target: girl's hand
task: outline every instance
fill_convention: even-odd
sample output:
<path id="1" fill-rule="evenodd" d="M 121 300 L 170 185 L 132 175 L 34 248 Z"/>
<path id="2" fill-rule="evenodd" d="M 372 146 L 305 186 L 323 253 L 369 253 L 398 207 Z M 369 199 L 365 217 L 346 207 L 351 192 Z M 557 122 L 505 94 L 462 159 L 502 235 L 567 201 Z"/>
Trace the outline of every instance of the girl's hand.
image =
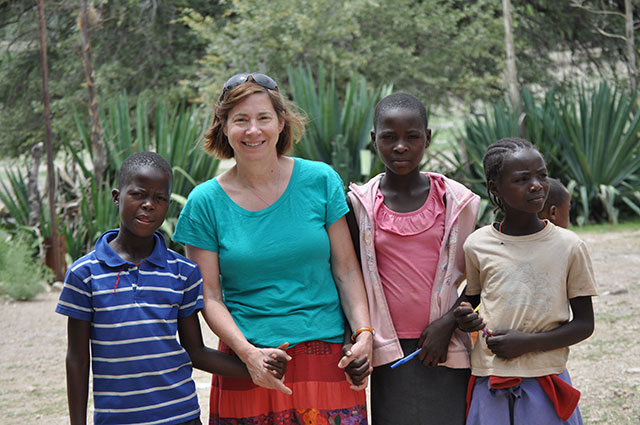
<path id="1" fill-rule="evenodd" d="M 453 324 L 446 320 L 444 316 L 430 324 L 424 329 L 418 342 L 418 347 L 423 348 L 418 355 L 424 366 L 430 367 L 434 367 L 441 363 L 446 362 L 449 343 L 453 332 L 455 328 L 455 321 Z"/>
<path id="2" fill-rule="evenodd" d="M 279 348 L 261 348 L 253 347 L 248 353 L 243 360 L 248 370 L 254 384 L 265 388 L 278 390 L 288 395 L 292 395 L 292 390 L 284 385 L 284 375 L 279 378 L 274 375 L 272 370 L 265 365 L 270 363 L 273 359 L 272 355 L 275 354 L 277 358 L 285 358 L 288 362 L 292 358 L 286 354 L 286 352 Z"/>
<path id="3" fill-rule="evenodd" d="M 475 313 L 470 303 L 462 301 L 459 306 L 454 309 L 454 315 L 459 329 L 465 332 L 470 332 L 479 331 L 485 328 L 486 324 L 476 311 Z"/>
<path id="4" fill-rule="evenodd" d="M 518 357 L 528 352 L 532 351 L 529 347 L 529 334 L 515 330 L 499 330 L 497 331 L 492 331 L 490 336 L 486 337 L 486 343 L 489 349 L 497 356 L 504 359 L 509 359 Z"/>
<path id="5" fill-rule="evenodd" d="M 358 337 L 356 341 L 353 345 L 343 347 L 343 356 L 338 363 L 338 367 L 345 370 L 346 379 L 351 385 L 351 389 L 357 391 L 365 389 L 368 383 L 368 377 L 374 368 L 369 364 L 372 357 L 372 346 L 373 338 L 370 332 L 363 332 Z M 353 380 L 346 368 L 354 362 L 357 362 L 349 369 L 352 371 L 357 370 L 356 375 L 361 379 L 358 379 L 359 384 Z M 363 371 L 359 371 L 362 367 Z"/>
<path id="6" fill-rule="evenodd" d="M 287 350 L 289 346 L 289 342 L 286 342 L 277 347 L 277 350 L 272 353 L 269 358 L 265 360 L 265 366 L 273 375 L 275 377 L 280 380 L 283 380 L 285 374 L 287 369 L 288 361 L 292 358 L 285 353 L 284 356 L 281 351 Z"/>

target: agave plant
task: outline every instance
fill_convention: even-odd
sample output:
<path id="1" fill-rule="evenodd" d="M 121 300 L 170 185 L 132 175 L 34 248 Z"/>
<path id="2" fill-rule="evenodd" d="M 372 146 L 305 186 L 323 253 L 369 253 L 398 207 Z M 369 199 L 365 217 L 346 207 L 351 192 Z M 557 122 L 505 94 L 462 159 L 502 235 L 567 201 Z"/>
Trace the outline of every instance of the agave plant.
<path id="1" fill-rule="evenodd" d="M 317 80 L 309 68 L 304 66 L 290 67 L 288 71 L 289 81 L 293 98 L 296 104 L 306 113 L 309 120 L 304 137 L 294 148 L 294 154 L 307 159 L 322 161 L 331 165 L 340 175 L 345 183 L 368 179 L 377 162 L 366 157 L 371 154 L 367 147 L 370 141 L 370 132 L 373 126 L 373 111 L 377 101 L 391 92 L 393 86 L 387 85 L 376 88 L 369 87 L 363 77 L 353 76 L 347 83 L 343 97 L 339 96 L 333 71 L 328 76 L 323 65 L 319 65 Z"/>
<path id="2" fill-rule="evenodd" d="M 640 187 L 638 175 L 640 168 L 640 110 L 634 111 L 636 92 L 629 95 L 622 91 L 613 90 L 604 82 L 594 89 L 579 88 L 575 103 L 570 97 L 561 101 L 558 107 L 560 137 L 559 141 L 566 166 L 567 177 L 575 182 L 578 190 L 580 211 L 578 218 L 580 224 L 590 219 L 600 220 L 604 218 L 613 223 L 618 221 L 618 206 L 620 201 L 640 215 Z"/>
<path id="3" fill-rule="evenodd" d="M 171 164 L 174 171 L 173 195 L 184 199 L 195 185 L 215 176 L 220 161 L 205 154 L 201 147 L 202 136 L 208 125 L 204 112 L 201 108 L 179 106 L 169 107 L 162 102 L 156 105 L 152 121 L 148 102 L 139 97 L 134 111 L 130 111 L 128 98 L 124 94 L 106 103 L 106 108 L 101 111 L 103 133 L 106 143 L 109 160 L 104 183 L 96 182 L 91 170 L 85 165 L 93 162 L 85 160 L 92 155 L 90 133 L 78 114 L 76 120 L 82 143 L 79 147 L 63 139 L 66 150 L 80 170 L 82 175 L 77 184 L 86 190 L 73 190 L 81 198 L 75 204 L 77 211 L 66 214 L 66 222 L 63 228 L 67 236 L 68 251 L 76 255 L 91 247 L 98 235 L 108 229 L 117 226 L 117 211 L 111 201 L 111 188 L 115 186 L 117 173 L 123 161 L 134 152 L 145 151 L 154 151 L 160 154 Z M 170 207 L 167 216 L 167 224 L 161 228 L 171 237 L 174 225 L 182 205 L 175 201 Z M 135 116 L 135 125 L 131 124 Z"/>

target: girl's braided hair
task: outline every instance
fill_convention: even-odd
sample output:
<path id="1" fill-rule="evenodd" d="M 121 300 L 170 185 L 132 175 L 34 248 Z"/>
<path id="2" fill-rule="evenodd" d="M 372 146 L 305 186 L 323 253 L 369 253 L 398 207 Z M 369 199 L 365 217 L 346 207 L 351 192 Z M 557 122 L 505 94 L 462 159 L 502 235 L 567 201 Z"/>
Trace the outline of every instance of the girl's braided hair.
<path id="1" fill-rule="evenodd" d="M 505 157 L 516 152 L 522 150 L 531 149 L 538 150 L 531 142 L 521 138 L 503 138 L 492 144 L 488 147 L 483 157 L 483 166 L 486 182 L 487 192 L 490 202 L 495 206 L 494 213 L 498 210 L 503 211 L 503 207 L 502 203 L 498 197 L 491 193 L 489 182 L 498 180 L 502 171 Z"/>

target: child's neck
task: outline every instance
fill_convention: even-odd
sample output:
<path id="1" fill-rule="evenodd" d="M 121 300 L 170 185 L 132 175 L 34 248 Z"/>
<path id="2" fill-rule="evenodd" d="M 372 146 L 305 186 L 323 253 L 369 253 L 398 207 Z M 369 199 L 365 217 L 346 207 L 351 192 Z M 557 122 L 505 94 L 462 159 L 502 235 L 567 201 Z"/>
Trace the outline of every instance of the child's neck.
<path id="1" fill-rule="evenodd" d="M 147 238 L 142 238 L 129 236 L 120 230 L 118 235 L 109 242 L 110 247 L 124 260 L 134 264 L 138 264 L 146 258 L 150 256 L 153 251 L 155 244 L 155 240 L 153 235 Z"/>
<path id="2" fill-rule="evenodd" d="M 536 233 L 542 230 L 546 224 L 535 214 L 524 214 L 512 215 L 506 214 L 504 220 L 498 224 L 498 229 L 501 233 L 512 236 L 523 236 Z"/>
<path id="3" fill-rule="evenodd" d="M 393 211 L 400 212 L 410 212 L 418 209 L 425 203 L 430 191 L 430 181 L 429 177 L 417 171 L 404 175 L 399 175 L 392 173 L 386 172 L 383 176 L 380 182 L 380 190 L 384 198 L 384 204 Z"/>

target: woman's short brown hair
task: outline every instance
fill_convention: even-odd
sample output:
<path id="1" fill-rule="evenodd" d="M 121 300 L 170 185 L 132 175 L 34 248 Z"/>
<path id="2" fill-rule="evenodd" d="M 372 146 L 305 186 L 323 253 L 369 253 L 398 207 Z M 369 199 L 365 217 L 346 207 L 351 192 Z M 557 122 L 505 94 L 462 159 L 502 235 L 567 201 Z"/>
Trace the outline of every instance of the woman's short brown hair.
<path id="1" fill-rule="evenodd" d="M 249 80 L 221 95 L 213 113 L 213 121 L 211 126 L 205 134 L 204 150 L 222 159 L 229 159 L 234 157 L 234 152 L 223 130 L 229 113 L 235 106 L 255 93 L 266 93 L 270 99 L 279 119 L 284 121 L 284 126 L 279 136 L 276 148 L 278 157 L 285 154 L 292 148 L 293 143 L 298 142 L 304 133 L 305 119 L 297 106 L 288 100 L 277 90 L 271 90 L 263 87 Z"/>

